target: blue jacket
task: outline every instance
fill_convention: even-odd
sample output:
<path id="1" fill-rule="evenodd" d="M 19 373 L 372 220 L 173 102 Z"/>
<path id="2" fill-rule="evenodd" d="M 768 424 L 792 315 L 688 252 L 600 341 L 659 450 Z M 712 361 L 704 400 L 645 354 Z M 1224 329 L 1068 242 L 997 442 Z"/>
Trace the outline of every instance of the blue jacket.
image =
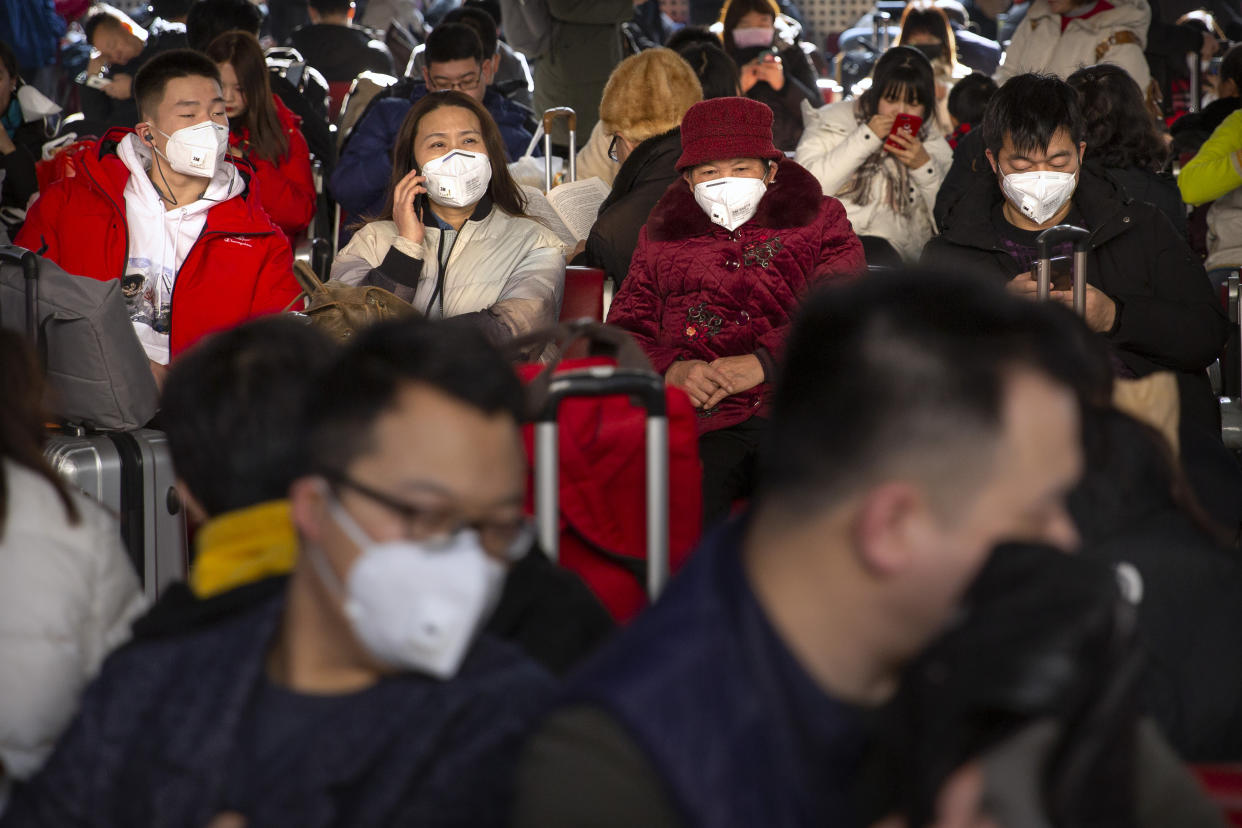
<path id="1" fill-rule="evenodd" d="M 390 97 L 375 101 L 368 109 L 351 134 L 330 181 L 331 193 L 350 217 L 376 216 L 383 208 L 392 171 L 392 153 L 402 122 L 413 105 L 428 93 L 424 84 L 416 83 L 409 98 Z M 533 135 L 526 126 L 532 117 L 530 111 L 502 96 L 489 86 L 483 104 L 496 122 L 503 137 L 510 161 L 518 160 L 525 152 Z"/>
<path id="2" fill-rule="evenodd" d="M 657 603 L 609 643 L 571 681 L 565 701 L 568 706 L 590 705 L 607 711 L 623 726 L 667 785 L 686 825 L 724 828 L 765 825 L 786 827 L 854 824 L 854 788 L 867 744 L 867 715 L 828 696 L 808 676 L 771 627 L 749 585 L 740 559 L 744 525 L 730 522 L 708 537 Z"/>
<path id="3" fill-rule="evenodd" d="M 79 713 L 41 773 L 30 784 L 18 787 L 0 825 L 11 826 L 203 826 L 221 811 L 232 761 L 247 738 L 242 731 L 248 707 L 262 683 L 266 650 L 282 617 L 283 592 L 254 608 L 185 634 L 136 641 L 113 654 L 85 693 Z M 485 635 L 477 642 L 456 678 L 444 682 L 413 674 L 394 675 L 366 691 L 366 702 L 312 735 L 305 774 L 289 774 L 271 789 L 264 788 L 248 820 L 251 826 L 502 825 L 508 797 L 504 789 L 524 730 L 553 689 L 553 681 L 519 653 Z"/>

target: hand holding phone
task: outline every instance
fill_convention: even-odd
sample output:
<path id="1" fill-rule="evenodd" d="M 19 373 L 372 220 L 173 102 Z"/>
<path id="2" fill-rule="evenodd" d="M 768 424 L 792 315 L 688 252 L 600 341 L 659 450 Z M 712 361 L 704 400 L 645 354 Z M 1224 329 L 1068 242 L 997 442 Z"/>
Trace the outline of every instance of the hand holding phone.
<path id="1" fill-rule="evenodd" d="M 903 134 L 907 137 L 912 137 L 916 136 L 921 128 L 923 121 L 921 117 L 911 114 L 903 113 L 895 116 L 889 135 Z M 885 140 L 889 146 L 900 148 L 898 144 L 891 140 Z"/>
<path id="2" fill-rule="evenodd" d="M 423 220 L 426 209 L 426 195 L 425 178 L 418 169 L 414 169 L 398 182 L 394 191 L 393 212 L 393 220 L 400 236 L 418 244 L 422 243 L 424 236 L 424 227 Z"/>

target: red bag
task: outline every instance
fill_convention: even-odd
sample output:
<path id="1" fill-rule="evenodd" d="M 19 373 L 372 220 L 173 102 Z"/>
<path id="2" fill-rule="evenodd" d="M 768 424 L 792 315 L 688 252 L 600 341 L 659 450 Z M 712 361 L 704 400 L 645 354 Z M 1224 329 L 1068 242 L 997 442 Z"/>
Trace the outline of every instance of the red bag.
<path id="1" fill-rule="evenodd" d="M 567 398 L 559 408 L 559 509 L 561 522 L 559 563 L 581 576 L 617 621 L 626 622 L 647 605 L 645 566 L 646 555 L 645 410 L 625 396 Z M 669 425 L 669 561 L 672 574 L 682 566 L 699 540 L 701 525 L 701 469 L 698 452 L 695 411 L 687 395 L 679 389 L 667 387 L 666 400 Z M 559 373 L 596 365 L 617 365 L 616 357 L 590 357 L 556 362 L 546 369 Z M 542 372 L 543 365 L 521 365 L 518 373 L 527 384 Z M 534 428 L 528 424 L 523 431 L 528 457 L 534 458 Z M 528 488 L 527 511 L 534 514 L 533 485 Z"/>

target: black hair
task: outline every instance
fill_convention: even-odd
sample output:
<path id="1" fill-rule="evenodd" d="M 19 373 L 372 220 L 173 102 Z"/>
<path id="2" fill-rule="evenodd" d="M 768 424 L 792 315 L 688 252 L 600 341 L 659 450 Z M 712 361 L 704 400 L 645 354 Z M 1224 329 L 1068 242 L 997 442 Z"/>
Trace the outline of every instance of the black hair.
<path id="1" fill-rule="evenodd" d="M 880 99 L 903 100 L 908 103 L 921 105 L 924 110 L 924 124 L 928 123 L 934 118 L 936 107 L 934 72 L 930 62 L 921 52 L 909 46 L 895 46 L 883 54 L 874 66 L 871 85 L 859 98 L 859 114 L 865 122 L 877 113 Z"/>
<path id="2" fill-rule="evenodd" d="M 263 22 L 262 13 L 248 0 L 196 0 L 188 12 L 186 22 L 187 37 L 190 48 L 200 51 L 205 51 L 209 44 L 224 32 L 238 30 L 258 36 Z"/>
<path id="3" fill-rule="evenodd" d="M 977 125 L 981 123 L 987 104 L 999 87 L 989 75 L 973 72 L 957 82 L 949 93 L 947 103 L 949 114 L 959 123 Z"/>
<path id="4" fill-rule="evenodd" d="M 159 53 L 153 57 L 137 71 L 133 84 L 134 97 L 138 105 L 140 117 L 149 117 L 153 115 L 163 97 L 167 83 L 171 80 L 186 77 L 205 77 L 213 80 L 219 85 L 221 81 L 218 68 L 205 54 L 189 49 L 176 49 Z"/>
<path id="5" fill-rule="evenodd" d="M 331 339 L 299 317 L 285 315 L 264 317 L 205 339 L 173 363 L 162 395 L 161 418 L 177 474 L 206 512 L 211 516 L 285 497 L 292 480 L 309 472 L 308 442 L 304 418 L 305 404 L 316 375 L 330 364 L 339 349 Z"/>
<path id="6" fill-rule="evenodd" d="M 83 29 L 87 43 L 93 45 L 93 39 L 100 26 L 113 27 L 120 29 L 126 28 L 117 10 L 109 6 L 99 5 L 91 9 L 83 24 Z"/>
<path id="7" fill-rule="evenodd" d="M 898 42 L 902 45 L 911 45 L 907 42 L 916 34 L 925 34 L 940 40 L 939 58 L 950 66 L 956 62 L 956 42 L 952 26 L 945 11 L 938 6 L 924 0 L 915 0 L 907 5 L 902 15 Z M 921 52 L 926 56 L 932 58 L 925 52 Z"/>
<path id="8" fill-rule="evenodd" d="M 768 443 L 761 452 L 761 492 L 795 514 L 819 508 L 852 494 L 870 473 L 915 455 L 945 468 L 947 481 L 975 451 L 986 451 L 989 437 L 999 437 L 1007 378 L 1015 368 L 1033 369 L 1066 388 L 1080 401 L 1096 380 L 1082 375 L 1075 361 L 1081 351 L 1066 333 L 1066 326 L 1083 324 L 1070 313 L 1010 295 L 1002 286 L 977 276 L 949 275 L 926 269 L 911 269 L 814 292 L 806 299 L 791 332 L 775 394 Z"/>
<path id="9" fill-rule="evenodd" d="M 723 49 L 722 39 L 704 26 L 692 26 L 688 25 L 671 34 L 665 44 L 666 48 L 682 53 L 688 48 L 698 45 L 709 45 Z"/>
<path id="10" fill-rule="evenodd" d="M 308 0 L 307 5 L 321 14 L 345 14 L 349 11 L 352 0 Z"/>
<path id="11" fill-rule="evenodd" d="M 187 15 L 194 0 L 151 0 L 151 5 L 155 14 L 164 20 L 171 21 L 183 18 Z"/>
<path id="12" fill-rule="evenodd" d="M 521 385 L 511 366 L 477 326 L 464 319 L 427 320 L 422 318 L 376 324 L 358 335 L 333 364 L 320 375 L 309 401 L 310 451 L 317 471 L 341 473 L 373 446 L 372 431 L 376 420 L 393 405 L 398 394 L 406 384 L 426 385 L 488 415 L 505 414 L 521 420 L 523 397 Z"/>
<path id="13" fill-rule="evenodd" d="M 1169 156 L 1169 150 L 1156 128 L 1155 119 L 1147 108 L 1142 90 L 1125 70 L 1112 64 L 1100 64 L 1078 69 L 1066 81 L 1077 92 L 1086 126 L 1087 159 L 1107 167 L 1120 168 L 1138 167 L 1155 172 L 1163 168 Z"/>
<path id="14" fill-rule="evenodd" d="M 1242 44 L 1238 44 L 1227 50 L 1222 59 L 1219 70 L 1219 81 L 1233 80 L 1238 93 L 1242 95 Z"/>
<path id="15" fill-rule="evenodd" d="M 739 87 L 739 70 L 735 61 L 718 46 L 709 44 L 695 43 L 678 52 L 693 69 L 703 89 L 704 100 L 716 98 L 737 96 Z"/>
<path id="16" fill-rule="evenodd" d="M 0 39 L 0 64 L 3 64 L 7 74 L 15 79 L 19 78 L 19 68 L 15 54 L 7 43 Z"/>
<path id="17" fill-rule="evenodd" d="M 486 12 L 493 20 L 498 28 L 503 22 L 501 4 L 496 0 L 466 0 L 463 4 L 463 8 L 477 8 Z"/>
<path id="18" fill-rule="evenodd" d="M 473 27 L 462 23 L 450 23 L 437 26 L 426 39 L 425 64 L 429 72 L 432 63 L 445 63 L 458 60 L 472 60 L 480 63 L 492 55 L 484 52 L 482 41 Z"/>
<path id="19" fill-rule="evenodd" d="M 487 12 L 480 8 L 466 7 L 459 7 L 445 15 L 440 25 L 458 23 L 469 26 L 478 34 L 485 56 L 489 57 L 497 52 L 499 43 L 495 21 Z"/>
<path id="20" fill-rule="evenodd" d="M 1085 124 L 1077 94 L 1067 83 L 1054 75 L 1030 73 L 1016 76 L 1007 81 L 990 100 L 984 114 L 982 127 L 985 147 L 997 156 L 1008 134 L 1015 151 L 1026 152 L 1045 150 L 1058 130 L 1065 129 L 1076 146 L 1085 139 Z"/>

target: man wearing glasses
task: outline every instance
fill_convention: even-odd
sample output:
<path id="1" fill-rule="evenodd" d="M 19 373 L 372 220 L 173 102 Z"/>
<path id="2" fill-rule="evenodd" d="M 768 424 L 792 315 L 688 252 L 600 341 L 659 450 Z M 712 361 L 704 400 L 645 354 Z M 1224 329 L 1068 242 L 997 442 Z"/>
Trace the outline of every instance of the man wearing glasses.
<path id="1" fill-rule="evenodd" d="M 347 141 L 331 180 L 331 192 L 349 216 L 377 215 L 382 212 L 391 171 L 391 155 L 403 120 L 413 105 L 429 93 L 457 90 L 474 98 L 486 108 L 499 127 L 510 162 L 523 156 L 532 137 L 532 115 L 526 108 L 506 98 L 492 87 L 496 64 L 495 56 L 496 38 L 493 30 L 489 43 L 484 43 L 476 27 L 463 23 L 442 23 L 428 37 L 421 83 L 411 82 L 408 97 L 398 94 L 375 101 L 367 109 Z"/>
<path id="2" fill-rule="evenodd" d="M 307 464 L 289 489 L 288 511 L 298 547 L 293 572 L 282 592 L 212 623 L 132 644 L 111 657 L 84 696 L 81 711 L 41 775 L 16 791 L 4 825 L 125 826 L 491 825 L 503 822 L 505 791 L 520 737 L 553 690 L 553 680 L 516 650 L 479 631 L 497 602 L 509 563 L 526 553 L 532 534 L 523 513 L 525 461 L 517 423 L 522 393 L 514 373 L 477 331 L 462 323 L 417 321 L 372 327 L 320 374 L 306 406 Z M 254 527 L 233 537 L 234 549 L 261 532 Z"/>

